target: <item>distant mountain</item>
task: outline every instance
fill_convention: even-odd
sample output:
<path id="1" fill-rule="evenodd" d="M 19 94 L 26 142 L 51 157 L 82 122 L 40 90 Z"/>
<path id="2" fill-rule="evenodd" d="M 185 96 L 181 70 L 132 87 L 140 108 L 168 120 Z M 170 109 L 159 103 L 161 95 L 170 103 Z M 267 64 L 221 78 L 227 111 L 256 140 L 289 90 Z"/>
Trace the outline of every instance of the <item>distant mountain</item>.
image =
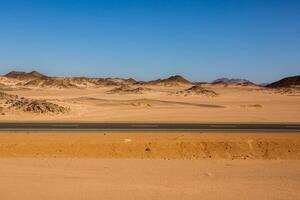
<path id="1" fill-rule="evenodd" d="M 41 78 L 45 78 L 48 77 L 36 71 L 29 72 L 29 73 L 17 71 L 12 71 L 8 73 L 3 77 L 18 79 L 22 80 L 27 79 Z"/>
<path id="2" fill-rule="evenodd" d="M 164 80 L 164 81 L 168 82 L 172 82 L 185 83 L 190 83 L 190 81 L 189 81 L 183 77 L 179 75 L 174 75 L 176 76 L 172 76 Z"/>
<path id="3" fill-rule="evenodd" d="M 36 71 L 28 72 L 30 73 L 18 71 L 12 71 L 1 77 L 0 83 L 4 84 L 29 87 L 40 87 L 63 88 L 84 88 L 89 87 L 112 86 L 120 86 L 126 84 L 130 85 L 135 83 L 136 81 L 133 79 L 110 78 L 98 78 L 76 77 L 50 77 L 42 74 Z M 13 82 L 15 84 L 7 84 Z"/>
<path id="4" fill-rule="evenodd" d="M 224 85 L 234 85 L 249 86 L 253 86 L 257 85 L 252 82 L 248 80 L 244 79 L 233 79 L 223 78 L 219 78 L 221 79 L 217 79 L 211 83 L 215 85 L 221 84 Z"/>
<path id="5" fill-rule="evenodd" d="M 267 85 L 266 86 L 266 87 L 273 88 L 292 87 L 290 86 L 300 86 L 300 75 L 297 76 L 287 77 L 280 80 Z"/>
<path id="6" fill-rule="evenodd" d="M 191 84 L 197 85 L 208 84 L 208 82 L 202 81 L 198 82 L 194 82 Z"/>
<path id="7" fill-rule="evenodd" d="M 260 83 L 259 86 L 264 87 L 270 84 L 271 83 L 268 82 L 264 83 Z"/>
<path id="8" fill-rule="evenodd" d="M 158 79 L 153 81 L 145 82 L 144 83 L 152 84 L 163 85 L 170 85 L 187 84 L 191 84 L 191 82 L 183 77 L 179 75 L 174 75 L 176 76 L 170 76 L 169 78 L 163 79 Z"/>

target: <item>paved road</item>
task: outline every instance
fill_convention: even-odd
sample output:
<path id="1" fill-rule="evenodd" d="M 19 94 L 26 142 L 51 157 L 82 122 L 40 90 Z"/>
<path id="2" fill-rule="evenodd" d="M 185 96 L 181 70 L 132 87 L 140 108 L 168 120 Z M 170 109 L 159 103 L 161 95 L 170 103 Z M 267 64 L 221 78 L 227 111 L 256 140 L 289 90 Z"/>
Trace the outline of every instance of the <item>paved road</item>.
<path id="1" fill-rule="evenodd" d="M 247 124 L 231 123 L 221 124 L 215 123 L 209 124 L 201 123 L 203 124 L 181 123 L 79 123 L 25 123 L 12 123 L 0 122 L 0 131 L 36 131 L 40 130 L 51 131 L 218 131 L 222 132 L 237 131 L 247 132 L 248 131 L 265 131 L 288 132 L 300 132 L 300 124 Z"/>

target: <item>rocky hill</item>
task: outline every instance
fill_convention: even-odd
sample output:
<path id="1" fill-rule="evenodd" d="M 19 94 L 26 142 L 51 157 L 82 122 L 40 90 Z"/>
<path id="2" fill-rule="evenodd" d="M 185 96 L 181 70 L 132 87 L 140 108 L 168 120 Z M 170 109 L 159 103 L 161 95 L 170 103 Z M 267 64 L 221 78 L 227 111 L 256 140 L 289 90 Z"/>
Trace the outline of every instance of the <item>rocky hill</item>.
<path id="1" fill-rule="evenodd" d="M 68 79 L 62 78 L 63 79 L 51 78 L 44 78 L 40 79 L 37 79 L 31 80 L 24 84 L 24 86 L 35 87 L 46 87 L 63 88 L 78 88 L 75 84 L 71 83 L 72 82 Z"/>
<path id="2" fill-rule="evenodd" d="M 297 76 L 289 77 L 284 78 L 280 80 L 267 85 L 266 86 L 266 87 L 271 88 L 282 88 L 287 87 L 300 86 L 300 75 Z"/>
<path id="3" fill-rule="evenodd" d="M 206 89 L 199 85 L 194 85 L 196 86 L 193 86 L 185 90 L 183 90 L 172 93 L 171 94 L 187 96 L 192 95 L 199 95 L 210 97 L 214 97 L 218 96 L 218 94 L 212 90 L 210 90 Z"/>
<path id="4" fill-rule="evenodd" d="M 143 93 L 151 90 L 151 89 L 143 87 L 141 87 L 133 88 L 127 85 L 123 85 L 119 87 L 114 88 L 106 93 L 115 94 L 143 94 Z"/>
<path id="5" fill-rule="evenodd" d="M 12 71 L 0 78 L 0 83 L 4 86 L 13 86 L 22 87 L 20 86 L 28 87 L 63 88 L 84 88 L 89 87 L 112 86 L 120 86 L 126 84 L 131 85 L 137 82 L 133 79 L 109 78 L 98 78 L 76 77 L 52 77 L 46 76 L 36 71 L 33 71 L 28 73 L 24 72 Z"/>
<path id="6" fill-rule="evenodd" d="M 144 82 L 144 84 L 156 85 L 169 86 L 176 86 L 182 84 L 191 84 L 191 82 L 183 77 L 179 75 L 175 75 L 165 79 L 159 79 L 147 82 Z"/>
<path id="7" fill-rule="evenodd" d="M 2 92 L 0 92 L 0 109 L 1 114 L 5 114 L 6 111 L 10 111 L 13 110 L 27 112 L 44 114 L 48 113 L 53 114 L 60 114 L 69 112 L 70 109 L 59 105 L 42 100 L 37 100 L 29 99 L 17 96 L 18 95 L 13 95 Z"/>
<path id="8" fill-rule="evenodd" d="M 21 80 L 32 79 L 41 78 L 45 78 L 48 77 L 36 71 L 29 72 L 29 73 L 17 71 L 12 71 L 8 73 L 3 77 L 18 79 Z"/>
<path id="9" fill-rule="evenodd" d="M 212 82 L 212 84 L 217 85 L 225 85 L 225 86 L 229 85 L 246 86 L 253 86 L 257 85 L 252 82 L 248 80 L 244 79 L 231 79 L 225 78 L 221 78 L 219 79 L 218 79 Z"/>

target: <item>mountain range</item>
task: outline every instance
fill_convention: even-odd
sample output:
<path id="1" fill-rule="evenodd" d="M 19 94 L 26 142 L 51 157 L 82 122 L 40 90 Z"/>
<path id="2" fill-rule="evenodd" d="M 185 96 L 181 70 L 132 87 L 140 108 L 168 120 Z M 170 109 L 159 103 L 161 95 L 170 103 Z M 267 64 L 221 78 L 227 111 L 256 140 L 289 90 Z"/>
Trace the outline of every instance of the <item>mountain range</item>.
<path id="1" fill-rule="evenodd" d="M 6 81 L 10 83 L 10 85 L 14 83 L 18 86 L 35 87 L 46 87 L 69 88 L 93 87 L 102 86 L 112 86 L 135 85 L 153 85 L 170 86 L 174 86 L 184 84 L 192 85 L 203 84 L 202 82 L 194 83 L 190 81 L 179 75 L 172 76 L 168 78 L 149 81 L 137 81 L 131 78 L 130 79 L 114 78 L 99 78 L 77 77 L 50 77 L 36 71 L 28 72 L 11 71 L 2 77 L 0 84 L 3 85 L 5 81 L 3 78 L 8 80 Z M 263 86 L 268 88 L 272 88 L 289 87 L 296 86 L 300 85 L 300 76 L 294 76 L 292 77 L 287 77 L 273 83 L 268 84 Z M 252 86 L 257 86 L 256 84 L 248 80 L 244 79 L 238 79 L 220 78 L 210 83 L 216 85 L 223 85 Z"/>

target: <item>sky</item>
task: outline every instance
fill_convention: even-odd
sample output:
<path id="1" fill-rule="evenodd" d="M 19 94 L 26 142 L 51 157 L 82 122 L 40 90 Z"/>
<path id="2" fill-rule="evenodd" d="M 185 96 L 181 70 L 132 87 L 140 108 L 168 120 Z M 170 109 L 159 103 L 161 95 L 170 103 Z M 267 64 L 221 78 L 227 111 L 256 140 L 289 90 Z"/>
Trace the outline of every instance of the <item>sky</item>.
<path id="1" fill-rule="evenodd" d="M 211 81 L 219 77 L 240 78 L 245 78 L 258 83 L 274 81 L 282 77 L 300 74 L 300 1 L 296 0 L 193 0 L 110 0 L 104 1 L 80 0 L 22 0 L 0 0 L 0 74 L 4 74 L 12 70 L 30 71 L 36 70 L 48 75 L 59 76 L 121 77 L 126 78 L 131 77 L 140 80 L 147 80 L 167 77 L 171 75 L 180 74 L 193 81 Z"/>

